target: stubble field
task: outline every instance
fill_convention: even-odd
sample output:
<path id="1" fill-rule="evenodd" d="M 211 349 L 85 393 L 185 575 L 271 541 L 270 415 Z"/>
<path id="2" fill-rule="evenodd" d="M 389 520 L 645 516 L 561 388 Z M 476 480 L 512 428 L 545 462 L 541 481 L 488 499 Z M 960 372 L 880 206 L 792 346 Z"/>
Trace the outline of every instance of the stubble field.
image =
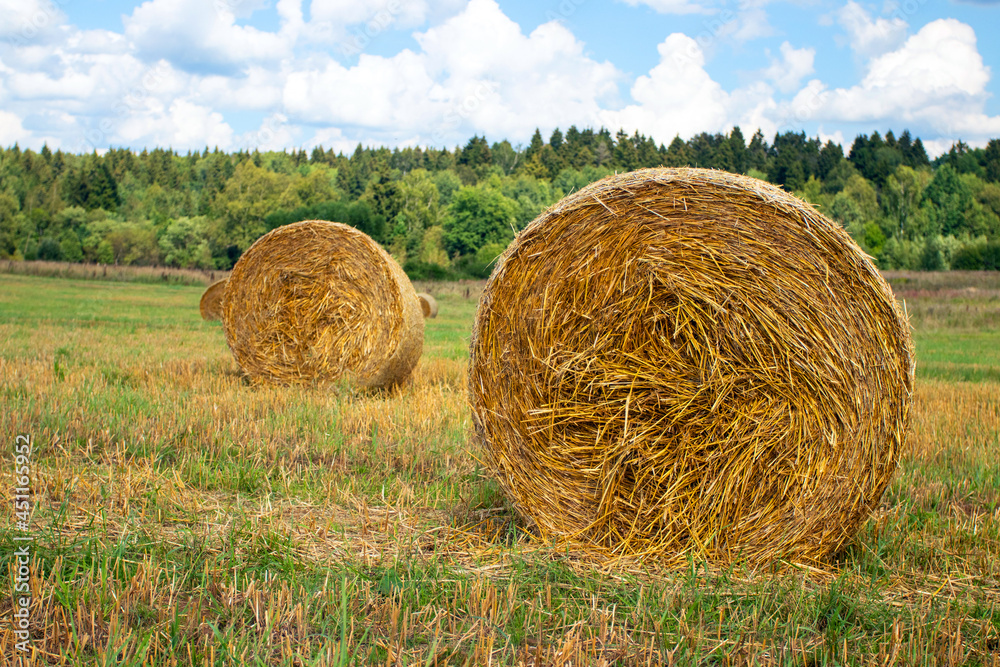
<path id="1" fill-rule="evenodd" d="M 427 322 L 424 355 L 410 385 L 390 393 L 364 396 L 344 387 L 267 387 L 246 382 L 227 349 L 220 324 L 199 319 L 200 287 L 0 274 L 0 436 L 4 441 L 0 565 L 8 578 L 0 592 L 0 658 L 17 658 L 11 619 L 19 530 L 14 518 L 14 444 L 18 434 L 31 435 L 31 647 L 38 664 L 482 665 L 815 664 L 1000 665 L 1000 274 L 891 274 L 895 294 L 905 300 L 917 343 L 918 377 L 908 447 L 881 507 L 845 552 L 818 568 L 778 563 L 770 570 L 717 569 L 695 561 L 679 571 L 661 571 L 654 563 L 606 562 L 536 540 L 479 467 L 466 400 L 468 345 L 479 285 L 418 285 L 439 300 L 440 316 Z"/>

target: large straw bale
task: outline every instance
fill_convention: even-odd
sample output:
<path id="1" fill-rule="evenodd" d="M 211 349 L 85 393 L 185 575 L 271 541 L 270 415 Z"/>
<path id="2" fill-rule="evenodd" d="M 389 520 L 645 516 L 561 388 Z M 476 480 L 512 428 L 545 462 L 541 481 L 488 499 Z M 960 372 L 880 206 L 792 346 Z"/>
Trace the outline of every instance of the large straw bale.
<path id="1" fill-rule="evenodd" d="M 422 313 L 425 318 L 436 318 L 438 311 L 438 305 L 435 298 L 427 293 L 417 293 L 417 297 L 420 302 Z"/>
<path id="2" fill-rule="evenodd" d="M 367 235 L 344 224 L 324 221 L 305 221 L 277 228 L 256 241 L 238 261 L 229 278 L 222 315 L 227 341 L 239 365 L 252 377 L 283 383 L 319 383 L 346 379 L 366 388 L 390 387 L 406 380 L 421 356 L 423 340 L 423 319 L 413 286 L 397 263 Z"/>
<path id="3" fill-rule="evenodd" d="M 470 398 L 484 457 L 511 500 L 547 539 L 569 539 L 614 554 L 655 557 L 666 562 L 694 556 L 714 561 L 759 563 L 777 558 L 806 562 L 824 558 L 844 545 L 877 505 L 896 467 L 907 426 L 915 364 L 908 325 L 884 279 L 844 230 L 783 190 L 755 179 L 712 170 L 660 168 L 612 176 L 570 195 L 534 220 L 503 253 L 482 294 L 471 343 Z"/>
<path id="4" fill-rule="evenodd" d="M 211 284 L 204 292 L 200 300 L 200 313 L 203 319 L 211 321 L 222 319 L 222 306 L 227 279 L 221 279 Z"/>

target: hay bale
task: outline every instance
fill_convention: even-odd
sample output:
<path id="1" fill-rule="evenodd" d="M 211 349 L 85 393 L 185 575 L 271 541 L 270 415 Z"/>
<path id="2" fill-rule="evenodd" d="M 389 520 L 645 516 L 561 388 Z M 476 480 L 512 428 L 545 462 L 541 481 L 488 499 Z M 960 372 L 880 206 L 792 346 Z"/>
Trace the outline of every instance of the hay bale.
<path id="1" fill-rule="evenodd" d="M 397 263 L 366 234 L 343 224 L 324 221 L 305 221 L 277 228 L 256 241 L 239 259 L 229 278 L 222 315 L 227 341 L 239 365 L 252 377 L 282 383 L 323 383 L 345 378 L 365 388 L 390 387 L 406 380 L 420 357 L 423 341 L 423 319 L 413 286 Z"/>
<path id="2" fill-rule="evenodd" d="M 438 313 L 438 305 L 434 297 L 426 293 L 417 293 L 417 297 L 420 303 L 421 310 L 424 318 L 435 318 Z"/>
<path id="3" fill-rule="evenodd" d="M 222 319 L 222 307 L 227 279 L 222 279 L 211 284 L 204 292 L 200 300 L 200 312 L 203 319 L 211 321 Z"/>
<path id="4" fill-rule="evenodd" d="M 673 561 L 693 555 L 715 561 L 817 560 L 839 550 L 876 507 L 896 467 L 908 421 L 914 370 L 913 348 L 907 323 L 879 271 L 842 229 L 787 192 L 756 179 L 701 169 L 648 169 L 603 179 L 562 200 L 531 223 L 505 251 L 482 293 L 471 342 L 470 399 L 486 461 L 515 505 L 548 538 L 570 538 L 617 554 L 642 555 Z"/>

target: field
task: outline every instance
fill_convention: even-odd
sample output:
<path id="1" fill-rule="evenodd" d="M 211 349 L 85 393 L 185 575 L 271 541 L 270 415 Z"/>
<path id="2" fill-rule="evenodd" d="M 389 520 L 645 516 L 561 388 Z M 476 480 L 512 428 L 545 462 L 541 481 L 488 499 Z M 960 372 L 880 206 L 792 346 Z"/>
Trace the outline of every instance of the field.
<path id="1" fill-rule="evenodd" d="M 253 385 L 242 378 L 227 348 L 220 324 L 199 319 L 200 286 L 0 274 L 0 438 L 4 439 L 2 498 L 8 511 L 0 523 L 0 562 L 9 579 L 0 596 L 0 657 L 11 662 L 17 639 L 10 628 L 20 531 L 13 517 L 15 436 L 31 435 L 31 647 L 38 664 L 481 665 L 821 664 L 1000 665 L 1000 274 L 892 274 L 888 277 L 911 317 L 918 353 L 918 378 L 908 450 L 878 512 L 845 551 L 820 568 L 781 563 L 766 571 L 714 568 L 693 560 L 681 571 L 662 571 L 650 563 L 596 561 L 563 546 L 542 544 L 519 520 L 477 462 L 465 392 L 468 340 L 480 285 L 418 284 L 438 299 L 441 316 L 427 322 L 424 355 L 410 385 L 387 395 L 360 395 L 343 388 L 279 388 Z"/>

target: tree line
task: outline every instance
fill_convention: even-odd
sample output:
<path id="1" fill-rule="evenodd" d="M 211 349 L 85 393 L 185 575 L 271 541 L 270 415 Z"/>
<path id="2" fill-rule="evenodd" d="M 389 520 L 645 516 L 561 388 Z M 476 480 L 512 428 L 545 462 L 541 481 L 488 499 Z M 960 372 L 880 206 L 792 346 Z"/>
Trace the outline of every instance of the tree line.
<path id="1" fill-rule="evenodd" d="M 931 162 L 920 139 L 907 132 L 858 135 L 846 155 L 841 145 L 795 132 L 777 133 L 770 144 L 759 130 L 748 141 L 738 126 L 728 133 L 702 133 L 686 141 L 677 137 L 667 146 L 641 134 L 574 128 L 553 131 L 546 141 L 537 129 L 526 147 L 476 136 L 454 149 L 358 147 L 349 155 L 322 148 L 278 152 L 197 150 L 182 154 L 162 147 L 138 152 L 122 148 L 82 155 L 14 147 L 0 149 L 0 257 L 197 268 L 229 269 L 256 238 L 276 227 L 303 219 L 328 219 L 352 224 L 383 244 L 413 278 L 482 277 L 515 233 L 561 197 L 609 174 L 660 165 L 707 167 L 751 175 L 778 185 L 810 202 L 843 226 L 883 269 L 1000 269 L 1000 139 L 974 149 L 959 141 L 945 154 Z"/>

